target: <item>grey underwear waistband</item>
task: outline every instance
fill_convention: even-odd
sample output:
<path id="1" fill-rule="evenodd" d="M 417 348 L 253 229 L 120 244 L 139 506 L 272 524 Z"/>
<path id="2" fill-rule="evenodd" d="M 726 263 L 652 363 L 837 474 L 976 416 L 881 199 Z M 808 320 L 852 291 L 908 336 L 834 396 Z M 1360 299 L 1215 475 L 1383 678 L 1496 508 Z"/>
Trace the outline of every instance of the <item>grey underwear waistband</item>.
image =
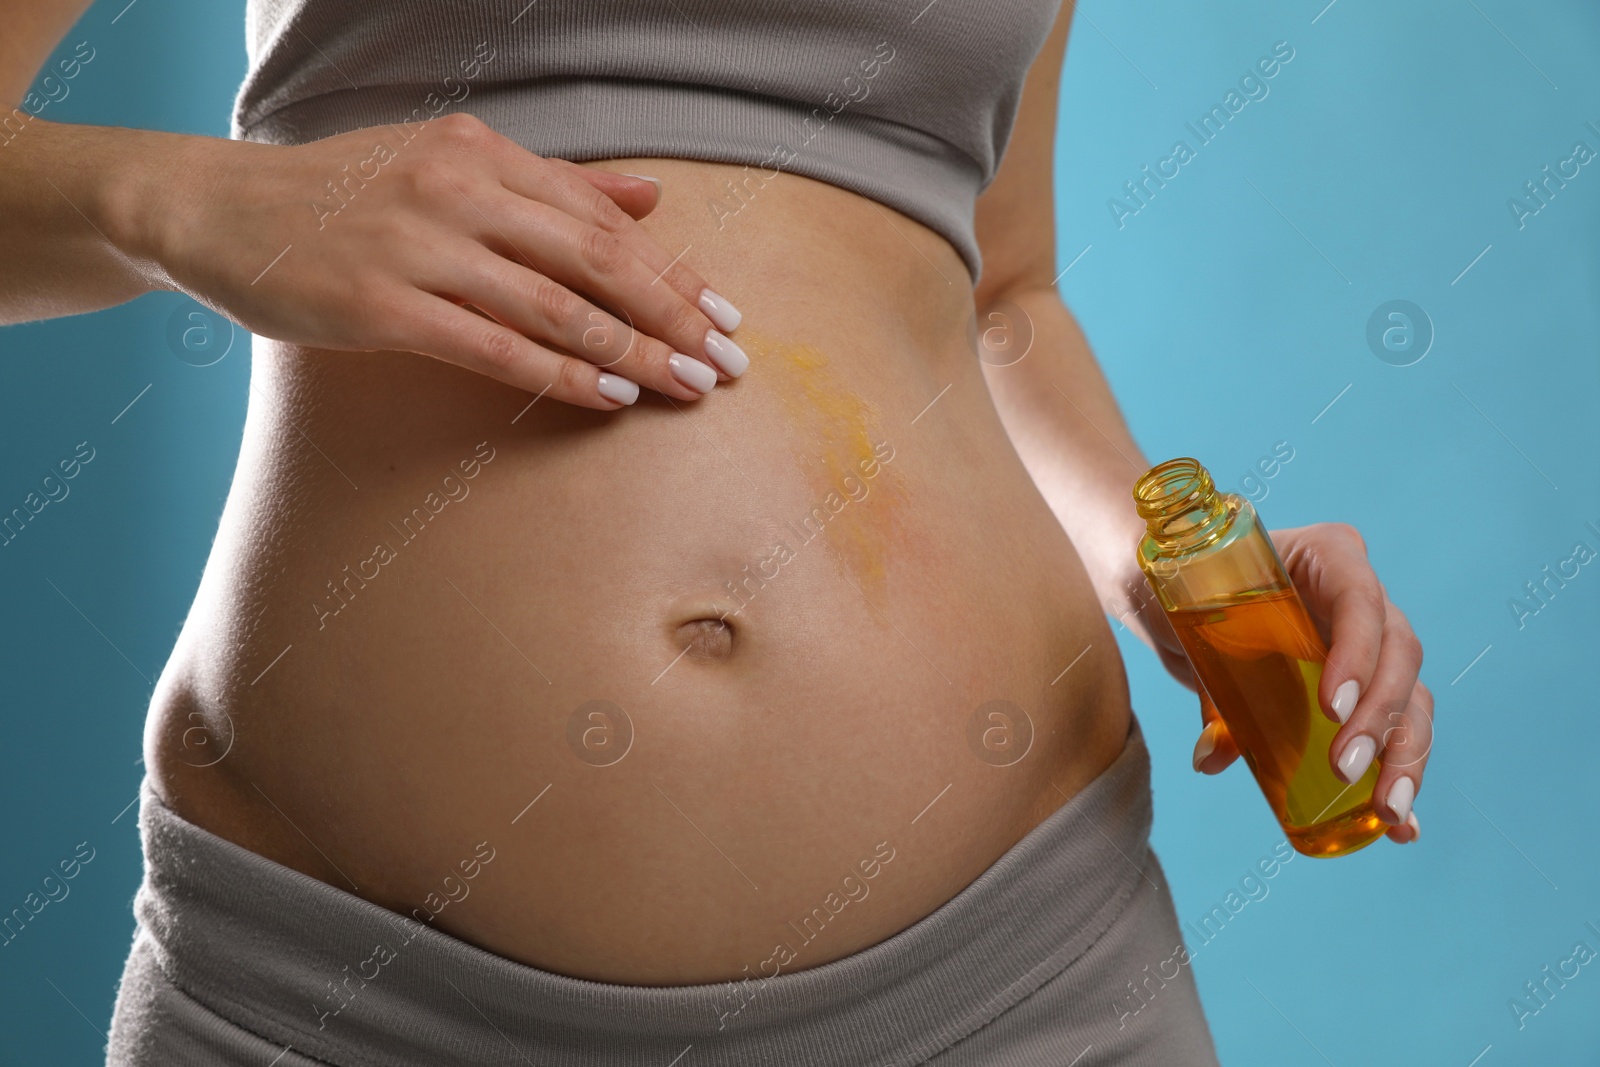
<path id="1" fill-rule="evenodd" d="M 1124 750 L 1109 768 L 1016 844 L 964 890 L 918 923 L 874 946 L 831 963 L 761 981 L 673 987 L 624 987 L 561 976 L 500 957 L 251 853 L 180 818 L 144 786 L 140 819 L 147 872 L 134 904 L 139 927 L 120 991 L 109 1043 L 112 1064 L 253 1063 L 436 1067 L 440 1064 L 622 1065 L 915 1064 L 1215 1064 L 1212 1045 L 1187 966 L 1149 984 L 1150 966 L 1172 960 L 1181 941 L 1164 875 L 1148 844 L 1151 815 L 1148 753 L 1135 718 Z M 1123 1003 L 1141 978 L 1150 1009 L 1129 1013 Z"/>

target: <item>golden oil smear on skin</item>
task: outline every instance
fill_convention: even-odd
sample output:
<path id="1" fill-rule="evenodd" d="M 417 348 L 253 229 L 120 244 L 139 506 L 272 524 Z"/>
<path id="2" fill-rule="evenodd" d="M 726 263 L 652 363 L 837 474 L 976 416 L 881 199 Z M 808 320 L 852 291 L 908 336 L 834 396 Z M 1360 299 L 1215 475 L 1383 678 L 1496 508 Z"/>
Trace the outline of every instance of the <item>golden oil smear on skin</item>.
<path id="1" fill-rule="evenodd" d="M 737 339 L 752 355 L 752 370 L 772 379 L 789 424 L 799 433 L 795 459 L 811 490 L 807 510 L 790 521 L 804 544 L 826 544 L 864 593 L 875 600 L 886 583 L 889 548 L 897 539 L 906 497 L 894 461 L 894 444 L 880 431 L 877 407 L 840 383 L 823 351 L 811 345 L 773 341 L 744 328 Z"/>

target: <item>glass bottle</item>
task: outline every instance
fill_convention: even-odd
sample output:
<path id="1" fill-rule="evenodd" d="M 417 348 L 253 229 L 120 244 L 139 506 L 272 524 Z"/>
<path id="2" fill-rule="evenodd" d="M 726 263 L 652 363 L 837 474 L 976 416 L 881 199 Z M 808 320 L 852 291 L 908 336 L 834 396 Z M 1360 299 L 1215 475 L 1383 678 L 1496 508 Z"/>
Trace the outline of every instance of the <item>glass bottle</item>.
<path id="1" fill-rule="evenodd" d="M 1356 783 L 1347 785 L 1334 771 L 1328 752 L 1339 725 L 1322 711 L 1317 696 L 1327 651 L 1251 502 L 1237 494 L 1218 492 L 1208 471 L 1193 458 L 1176 458 L 1153 467 L 1137 480 L 1132 493 L 1148 529 L 1138 548 L 1138 560 L 1187 654 L 1198 681 L 1204 714 L 1222 719 L 1295 850 L 1310 856 L 1331 857 L 1357 850 L 1381 836 L 1387 828 L 1373 809 L 1372 795 L 1381 764 L 1376 759 Z"/>

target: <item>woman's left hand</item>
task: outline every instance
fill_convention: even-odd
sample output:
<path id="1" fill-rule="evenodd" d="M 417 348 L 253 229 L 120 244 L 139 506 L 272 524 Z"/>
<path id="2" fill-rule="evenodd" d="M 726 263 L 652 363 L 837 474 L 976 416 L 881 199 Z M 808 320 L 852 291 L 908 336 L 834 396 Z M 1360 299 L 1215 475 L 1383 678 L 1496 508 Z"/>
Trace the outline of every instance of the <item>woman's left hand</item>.
<path id="1" fill-rule="evenodd" d="M 1424 650 L 1406 618 L 1389 599 L 1367 558 L 1365 542 L 1354 528 L 1344 523 L 1323 523 L 1270 532 L 1275 546 L 1329 652 L 1318 693 L 1319 704 L 1328 718 L 1342 723 L 1329 751 L 1336 775 L 1348 782 L 1360 778 L 1376 755 L 1383 763 L 1374 792 L 1374 809 L 1390 827 L 1386 835 L 1400 844 L 1416 840 L 1420 829 L 1412 809 L 1432 744 L 1434 698 L 1418 678 Z M 1131 607 L 1130 627 L 1153 646 L 1175 678 L 1193 690 L 1197 687 L 1179 641 L 1153 594 L 1145 587 Z M 1216 774 L 1237 759 L 1238 750 L 1209 700 L 1201 693 L 1203 728 L 1193 756 L 1196 770 Z"/>

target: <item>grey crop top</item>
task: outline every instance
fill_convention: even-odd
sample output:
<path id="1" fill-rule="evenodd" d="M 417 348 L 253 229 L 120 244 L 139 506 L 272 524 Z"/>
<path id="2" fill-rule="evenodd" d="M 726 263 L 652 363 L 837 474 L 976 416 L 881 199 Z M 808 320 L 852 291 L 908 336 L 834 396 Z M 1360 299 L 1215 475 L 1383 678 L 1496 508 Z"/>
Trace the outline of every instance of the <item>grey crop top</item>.
<path id="1" fill-rule="evenodd" d="M 1010 136 L 1027 72 L 1050 29 L 1061 0 L 271 0 L 249 0 L 247 18 L 248 73 L 234 106 L 233 136 L 274 143 L 300 143 L 363 127 L 423 121 L 449 111 L 468 111 L 533 153 L 576 161 L 627 156 L 664 156 L 743 164 L 768 175 L 780 169 L 828 182 L 893 207 L 947 237 L 977 280 L 982 266 L 973 226 L 975 198 L 992 181 Z"/>

